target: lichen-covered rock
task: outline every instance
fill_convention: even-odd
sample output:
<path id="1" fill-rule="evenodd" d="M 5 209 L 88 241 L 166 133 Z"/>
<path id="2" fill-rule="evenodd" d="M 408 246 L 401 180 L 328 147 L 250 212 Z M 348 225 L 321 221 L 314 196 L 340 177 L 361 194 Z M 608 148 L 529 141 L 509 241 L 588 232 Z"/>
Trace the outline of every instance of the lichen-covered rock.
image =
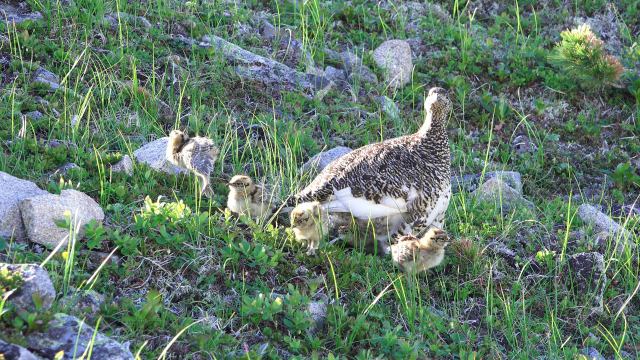
<path id="1" fill-rule="evenodd" d="M 133 171 L 134 167 L 133 162 L 130 156 L 128 155 L 124 155 L 120 161 L 115 164 L 111 165 L 111 171 L 115 173 L 116 172 L 122 172 L 130 176 L 133 175 Z"/>
<path id="2" fill-rule="evenodd" d="M 486 181 L 472 193 L 477 200 L 484 202 L 495 202 L 497 207 L 498 206 L 506 210 L 509 210 L 521 205 L 529 207 L 533 207 L 533 204 L 529 201 L 523 198 L 521 193 L 507 184 L 503 179 L 497 178 L 492 178 Z"/>
<path id="3" fill-rule="evenodd" d="M 338 55 L 340 60 L 342 63 L 348 79 L 349 83 L 353 84 L 359 82 L 377 84 L 378 80 L 376 76 L 367 66 L 363 64 L 361 59 L 357 55 L 349 51 L 345 51 Z"/>
<path id="4" fill-rule="evenodd" d="M 393 100 L 386 96 L 379 96 L 375 99 L 381 107 L 382 111 L 391 119 L 400 119 L 400 112 L 397 106 Z"/>
<path id="5" fill-rule="evenodd" d="M 492 171 L 484 174 L 484 178 L 481 174 L 476 174 L 457 176 L 452 176 L 451 181 L 452 189 L 452 193 L 457 193 L 463 191 L 471 193 L 476 190 L 480 184 L 481 180 L 487 181 L 494 178 L 498 178 L 517 191 L 517 192 L 522 193 L 522 189 L 523 187 L 520 173 L 513 171 Z"/>
<path id="6" fill-rule="evenodd" d="M 0 272 L 2 277 L 9 277 L 14 278 L 19 286 L 9 298 L 9 302 L 15 306 L 20 311 L 34 312 L 39 305 L 40 310 L 48 310 L 51 306 L 54 299 L 55 299 L 56 293 L 48 273 L 45 269 L 36 264 L 12 264 L 0 263 Z M 38 304 L 34 303 L 34 299 Z"/>
<path id="7" fill-rule="evenodd" d="M 167 161 L 166 156 L 166 149 L 168 142 L 168 137 L 164 137 L 148 143 L 136 150 L 133 154 L 136 160 L 140 163 L 144 163 L 155 170 L 170 174 L 175 174 L 186 173 L 187 171 L 174 165 Z"/>
<path id="8" fill-rule="evenodd" d="M 314 332 L 321 330 L 324 326 L 326 321 L 327 315 L 327 300 L 323 301 L 313 301 L 309 303 L 307 309 L 313 322 L 311 327 L 311 331 Z"/>
<path id="9" fill-rule="evenodd" d="M 321 152 L 317 154 L 307 161 L 302 167 L 302 172 L 305 172 L 313 170 L 317 171 L 321 171 L 328 165 L 333 161 L 348 153 L 353 150 L 347 147 L 339 146 L 329 150 Z"/>
<path id="10" fill-rule="evenodd" d="M 14 344 L 10 344 L 0 339 L 0 359 L 7 360 L 40 360 L 41 358 L 36 356 L 28 350 L 20 346 Z"/>
<path id="11" fill-rule="evenodd" d="M 516 154 L 520 155 L 528 153 L 533 153 L 537 151 L 537 146 L 531 140 L 528 136 L 524 135 L 517 135 L 513 140 L 511 145 L 513 150 Z"/>
<path id="12" fill-rule="evenodd" d="M 66 296 L 60 300 L 61 305 L 68 309 L 71 314 L 82 318 L 86 318 L 89 322 L 94 322 L 100 310 L 100 307 L 105 303 L 105 296 L 93 290 L 79 290 Z"/>
<path id="13" fill-rule="evenodd" d="M 31 21 L 39 20 L 43 18 L 42 14 L 38 12 L 31 12 L 28 6 L 21 6 L 21 4 L 15 4 L 18 2 L 6 1 L 0 3 L 0 21 L 5 21 L 10 24 L 14 23 L 17 24 L 21 23 L 27 20 L 33 20 Z"/>
<path id="14" fill-rule="evenodd" d="M 588 204 L 583 204 L 578 207 L 578 215 L 582 221 L 593 226 L 598 232 L 608 234 L 611 239 L 616 243 L 615 247 L 617 252 L 623 252 L 626 245 L 632 249 L 635 248 L 635 244 L 633 243 L 631 235 L 629 231 L 595 207 Z"/>
<path id="15" fill-rule="evenodd" d="M 594 252 L 576 254 L 568 257 L 568 262 L 570 269 L 570 279 L 574 281 L 569 286 L 573 285 L 579 294 L 583 294 L 588 297 L 593 297 L 591 310 L 595 313 L 601 314 L 604 309 L 603 305 L 604 287 L 606 280 L 606 276 L 604 262 L 604 258 L 602 254 Z"/>
<path id="16" fill-rule="evenodd" d="M 65 213 L 70 214 L 70 218 L 79 239 L 84 235 L 84 228 L 90 221 L 94 220 L 100 223 L 104 220 L 104 213 L 100 206 L 91 198 L 83 193 L 72 189 L 62 190 L 61 195 L 49 194 L 36 196 L 25 199 L 20 202 L 20 209 L 25 228 L 30 241 L 49 247 L 54 247 L 62 241 L 66 242 L 70 234 L 68 229 L 60 228 L 56 222 L 65 221 Z"/>
<path id="17" fill-rule="evenodd" d="M 385 75 L 385 81 L 392 91 L 398 89 L 410 82 L 413 68 L 411 47 L 405 40 L 387 40 L 378 47 L 373 53 L 373 59 L 377 66 L 381 68 Z"/>
<path id="18" fill-rule="evenodd" d="M 51 72 L 43 68 L 39 68 L 34 74 L 33 83 L 39 84 L 43 84 L 47 86 L 52 90 L 56 90 L 60 88 L 59 80 L 58 76 Z"/>
<path id="19" fill-rule="evenodd" d="M 46 358 L 52 359 L 60 351 L 65 352 L 61 359 L 77 359 L 88 350 L 94 336 L 94 327 L 87 324 L 75 317 L 66 314 L 58 313 L 54 317 L 48 324 L 45 332 L 30 333 L 26 337 L 27 347 L 35 353 Z M 92 347 L 92 359 L 104 359 L 115 360 L 134 359 L 133 355 L 126 347 L 101 333 L 97 331 Z"/>
<path id="20" fill-rule="evenodd" d="M 14 177 L 4 172 L 0 172 L 0 237 L 7 238 L 13 238 L 19 241 L 26 240 L 26 234 L 20 212 L 19 205 L 21 201 L 30 197 L 46 194 L 48 193 L 40 188 L 32 182 Z"/>

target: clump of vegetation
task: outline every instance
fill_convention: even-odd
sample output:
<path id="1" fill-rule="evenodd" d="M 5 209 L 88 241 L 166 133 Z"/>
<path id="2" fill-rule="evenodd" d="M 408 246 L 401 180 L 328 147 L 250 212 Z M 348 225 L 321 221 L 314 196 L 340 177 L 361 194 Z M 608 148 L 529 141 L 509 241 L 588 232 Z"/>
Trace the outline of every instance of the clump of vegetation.
<path id="1" fill-rule="evenodd" d="M 577 28 L 570 30 L 563 31 L 561 34 L 561 41 L 557 44 L 550 58 L 551 62 L 567 73 L 568 76 L 577 81 L 585 89 L 601 89 L 607 86 L 616 85 L 620 79 L 624 71 L 623 67 L 619 60 L 614 56 L 607 54 L 604 46 L 604 42 L 593 33 L 588 25 L 584 24 Z"/>

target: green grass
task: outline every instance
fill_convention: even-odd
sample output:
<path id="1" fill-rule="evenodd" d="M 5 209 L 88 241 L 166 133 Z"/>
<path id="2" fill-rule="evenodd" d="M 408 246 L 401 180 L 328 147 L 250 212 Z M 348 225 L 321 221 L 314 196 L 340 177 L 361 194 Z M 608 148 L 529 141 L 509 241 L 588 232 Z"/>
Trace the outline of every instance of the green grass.
<path id="1" fill-rule="evenodd" d="M 124 342 L 143 358 L 324 358 L 360 359 L 377 358 L 577 358 L 582 348 L 594 347 L 607 356 L 640 356 L 637 250 L 618 255 L 610 242 L 603 246 L 607 277 L 603 315 L 590 314 L 591 295 L 577 289 L 568 272 L 567 255 L 593 250 L 597 233 L 575 215 L 581 202 L 597 203 L 634 234 L 631 241 L 640 246 L 640 218 L 617 212 L 618 207 L 639 200 L 640 100 L 637 73 L 621 88 L 604 88 L 595 93 L 582 90 L 572 76 L 548 61 L 568 16 L 593 16 L 607 10 L 605 1 L 574 1 L 569 9 L 556 0 L 544 7 L 531 0 L 503 4 L 495 16 L 462 1 L 440 4 L 452 18 L 448 23 L 431 14 L 418 18 L 418 34 L 406 30 L 400 2 L 386 5 L 360 0 L 348 2 L 212 2 L 161 0 L 151 2 L 77 1 L 67 5 L 57 2 L 27 1 L 44 15 L 44 20 L 8 26 L 0 22 L 0 33 L 9 40 L 0 44 L 0 57 L 10 59 L 0 70 L 0 139 L 13 141 L 1 145 L 0 170 L 32 181 L 55 194 L 66 188 L 77 188 L 97 200 L 108 216 L 105 225 L 90 224 L 86 239 L 75 241 L 55 254 L 35 252 L 31 245 L 0 242 L 0 258 L 13 263 L 44 261 L 60 297 L 72 288 L 92 288 L 108 297 L 96 329 Z M 508 169 L 522 173 L 525 196 L 536 206 L 505 211 L 501 204 L 477 203 L 468 192 L 454 195 L 447 213 L 447 229 L 457 242 L 448 250 L 444 264 L 416 277 L 403 275 L 388 259 L 365 254 L 344 244 L 322 244 L 317 257 L 308 257 L 286 229 L 242 223 L 225 213 L 226 177 L 262 167 L 265 181 L 280 184 L 282 197 L 311 181 L 298 172 L 302 163 L 321 150 L 339 145 L 356 147 L 414 131 L 421 125 L 422 95 L 433 85 L 449 88 L 455 109 L 448 125 L 454 172 L 462 175 Z M 243 26 L 259 26 L 254 17 L 260 10 L 284 34 L 289 28 L 318 66 L 329 65 L 324 49 L 352 48 L 380 78 L 369 53 L 385 39 L 418 37 L 427 50 L 423 58 L 414 58 L 413 82 L 391 95 L 382 84 L 359 83 L 353 94 L 333 89 L 321 102 L 291 92 L 274 96 L 241 81 L 213 49 L 182 46 L 171 33 L 199 39 L 205 34 L 216 34 L 248 50 L 286 62 L 304 72 L 307 64 L 284 58 L 280 45 L 270 46 L 255 33 L 244 34 Z M 216 195 L 211 200 L 199 198 L 194 177 L 162 175 L 138 163 L 132 176 L 110 172 L 110 166 L 148 141 L 168 134 L 176 126 L 213 138 L 222 151 L 213 176 Z M 638 0 L 621 1 L 617 17 L 624 27 L 619 61 L 629 70 L 640 64 Z M 53 310 L 15 317 L 10 300 L 0 306 L 0 336 L 15 342 L 37 328 L 35 319 L 49 319 Z M 250 147 L 233 129 L 234 120 L 261 125 L 269 136 L 263 147 Z M 310 331 L 309 302 L 328 299 L 326 329 Z M 62 87 L 54 92 L 30 82 L 34 71 L 41 66 L 59 75 Z M 372 98 L 387 94 L 400 108 L 401 120 L 389 119 Z M 120 255 L 120 266 L 107 261 L 91 269 L 84 249 Z M 529 137 L 537 150 L 517 155 L 509 144 L 520 133 Z M 513 265 L 490 249 L 497 240 L 517 253 Z M 24 138 L 20 138 L 21 115 L 37 109 L 45 116 L 28 120 Z M 114 15 L 112 25 L 104 16 L 118 11 L 147 18 L 153 25 L 148 30 L 138 18 Z M 62 176 L 49 176 L 68 161 L 79 165 Z M 76 146 L 46 146 L 43 140 L 68 141 Z"/>

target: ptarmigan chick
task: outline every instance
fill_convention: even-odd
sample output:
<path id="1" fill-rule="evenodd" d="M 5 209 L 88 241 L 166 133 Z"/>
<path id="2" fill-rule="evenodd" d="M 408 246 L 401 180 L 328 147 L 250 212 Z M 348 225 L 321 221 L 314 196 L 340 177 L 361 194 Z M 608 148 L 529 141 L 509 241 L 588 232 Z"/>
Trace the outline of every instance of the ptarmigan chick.
<path id="1" fill-rule="evenodd" d="M 445 252 L 445 248 L 450 242 L 446 232 L 437 228 L 430 228 L 423 238 L 419 239 L 412 235 L 406 235 L 399 238 L 397 243 L 391 246 L 391 253 L 393 262 L 400 267 L 407 273 L 418 273 L 434 267 L 440 264 L 444 258 Z"/>
<path id="2" fill-rule="evenodd" d="M 290 213 L 291 226 L 297 241 L 307 245 L 308 248 L 307 255 L 314 255 L 316 251 L 319 247 L 320 241 L 327 233 L 328 229 L 328 219 L 319 202 L 315 201 L 298 204 Z"/>
<path id="3" fill-rule="evenodd" d="M 301 202 L 319 201 L 324 211 L 328 212 L 332 218 L 339 216 L 353 218 L 358 222 L 378 225 L 375 230 L 376 236 L 383 252 L 387 253 L 389 249 L 387 241 L 392 237 L 414 233 L 420 233 L 430 226 L 443 228 L 444 216 L 450 200 L 450 152 L 446 126 L 452 104 L 443 88 L 431 88 L 424 102 L 425 115 L 423 124 L 416 133 L 391 139 L 361 147 L 333 161 L 305 188 L 286 202 L 283 208 L 288 209 Z"/>
<path id="4" fill-rule="evenodd" d="M 255 184 L 253 180 L 248 176 L 244 175 L 235 175 L 228 183 L 230 191 L 227 202 L 227 207 L 233 212 L 237 214 L 246 215 L 256 220 L 265 219 L 272 211 L 272 204 L 265 189 L 262 185 Z"/>
<path id="5" fill-rule="evenodd" d="M 219 154 L 219 150 L 214 144 L 212 140 L 204 137 L 189 137 L 189 135 L 179 130 L 174 130 L 170 133 L 166 151 L 166 159 L 171 163 L 177 166 L 190 171 L 199 177 L 202 183 L 201 194 L 211 198 L 213 191 L 210 185 L 210 174 L 213 170 L 214 164 Z"/>

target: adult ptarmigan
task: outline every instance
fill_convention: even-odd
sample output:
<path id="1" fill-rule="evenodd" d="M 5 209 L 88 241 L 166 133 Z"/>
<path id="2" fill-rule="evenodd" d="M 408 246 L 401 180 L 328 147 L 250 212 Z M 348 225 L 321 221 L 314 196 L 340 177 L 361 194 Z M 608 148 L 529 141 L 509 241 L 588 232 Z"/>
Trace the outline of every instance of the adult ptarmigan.
<path id="1" fill-rule="evenodd" d="M 446 128 L 447 120 L 453 106 L 443 88 L 431 88 L 424 103 L 425 117 L 423 124 L 416 133 L 361 147 L 341 157 L 330 164 L 305 188 L 286 202 L 285 207 L 291 207 L 300 202 L 318 201 L 333 218 L 346 215 L 360 222 L 375 224 L 377 238 L 383 252 L 388 253 L 388 240 L 397 234 L 420 233 L 431 225 L 443 229 L 444 215 L 451 197 L 450 174 L 450 151 Z"/>

